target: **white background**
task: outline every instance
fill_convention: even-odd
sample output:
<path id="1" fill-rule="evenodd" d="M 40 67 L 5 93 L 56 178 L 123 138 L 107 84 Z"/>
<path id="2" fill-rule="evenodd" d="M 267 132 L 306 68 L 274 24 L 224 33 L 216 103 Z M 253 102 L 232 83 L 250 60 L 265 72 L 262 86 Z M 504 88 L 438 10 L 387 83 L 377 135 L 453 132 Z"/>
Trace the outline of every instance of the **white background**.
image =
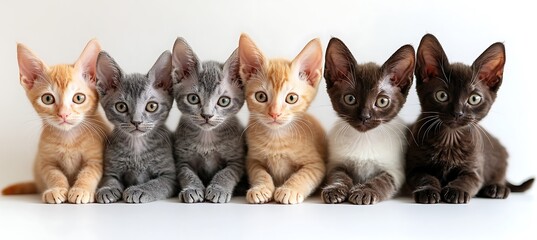
<path id="1" fill-rule="evenodd" d="M 510 165 L 507 176 L 513 182 L 518 183 L 537 173 L 535 159 L 535 113 L 537 81 L 535 71 L 535 59 L 537 47 L 535 6 L 529 1 L 349 1 L 332 0 L 286 1 L 281 0 L 263 1 L 132 1 L 4 0 L 0 5 L 0 68 L 2 75 L 0 94 L 0 188 L 12 182 L 30 180 L 41 124 L 19 83 L 16 55 L 16 42 L 24 43 L 48 64 L 73 63 L 91 38 L 96 38 L 126 72 L 147 72 L 162 51 L 170 49 L 176 37 L 181 36 L 188 41 L 200 59 L 224 61 L 237 46 L 240 33 L 247 32 L 267 57 L 293 58 L 310 39 L 319 37 L 325 48 L 331 36 L 337 36 L 345 42 L 359 62 L 373 61 L 381 64 L 400 46 L 410 42 L 416 49 L 424 33 L 432 33 L 440 40 L 450 60 L 469 64 L 492 43 L 499 41 L 506 44 L 507 59 L 503 83 L 495 104 L 482 125 L 501 140 L 510 152 Z M 0 197 L 0 228 L 3 235 L 36 238 L 80 237 L 94 239 L 104 234 L 138 238 L 163 236 L 219 236 L 223 238 L 313 238 L 345 236 L 356 238 L 368 236 L 404 238 L 481 237 L 504 238 L 511 236 L 537 236 L 535 228 L 529 225 L 536 220 L 537 193 L 534 187 L 530 192 L 515 195 L 504 201 L 476 199 L 466 206 L 419 206 L 406 199 L 392 200 L 372 207 L 322 205 L 318 199 L 312 199 L 300 206 L 245 206 L 243 199 L 237 198 L 225 206 L 202 204 L 195 206 L 175 203 L 175 199 L 139 206 L 124 205 L 54 206 L 39 204 L 39 197 Z M 328 130 L 336 119 L 327 96 L 324 81 L 310 110 Z M 413 90 L 401 114 L 409 123 L 415 120 L 420 109 Z M 179 116 L 178 110 L 174 108 L 167 123 L 171 129 L 175 129 Z M 245 106 L 240 115 L 245 124 L 247 113 Z M 146 227 L 153 232 L 136 233 Z"/>

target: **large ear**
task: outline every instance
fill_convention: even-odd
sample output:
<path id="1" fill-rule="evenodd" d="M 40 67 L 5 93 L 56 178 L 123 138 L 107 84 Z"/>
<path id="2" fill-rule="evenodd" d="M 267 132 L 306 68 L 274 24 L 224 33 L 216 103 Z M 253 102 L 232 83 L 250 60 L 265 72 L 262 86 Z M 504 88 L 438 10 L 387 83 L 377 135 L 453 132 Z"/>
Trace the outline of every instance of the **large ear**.
<path id="1" fill-rule="evenodd" d="M 111 56 L 105 51 L 101 51 L 98 56 L 96 63 L 96 82 L 97 82 L 96 86 L 97 90 L 101 96 L 105 95 L 108 91 L 117 89 L 120 80 L 123 74 L 122 70 Z"/>
<path id="2" fill-rule="evenodd" d="M 178 37 L 175 42 L 173 48 L 172 58 L 173 74 L 174 78 L 177 83 L 184 79 L 189 77 L 192 74 L 196 74 L 199 68 L 199 61 L 196 55 L 188 44 L 184 38 Z"/>
<path id="3" fill-rule="evenodd" d="M 230 80 L 230 81 L 235 83 L 242 87 L 242 82 L 240 76 L 240 63 L 239 58 L 238 49 L 235 49 L 231 55 L 226 61 L 224 64 L 223 69 L 225 78 Z"/>
<path id="4" fill-rule="evenodd" d="M 251 40 L 249 36 L 243 33 L 240 37 L 238 50 L 240 65 L 240 74 L 243 81 L 247 81 L 254 75 L 261 71 L 265 63 L 265 58 L 263 54 L 257 47 L 253 41 Z"/>
<path id="5" fill-rule="evenodd" d="M 90 86 L 95 87 L 96 83 L 96 62 L 101 49 L 100 45 L 96 39 L 91 39 L 87 44 L 82 53 L 74 65 L 76 71 L 80 72 L 84 78 L 90 85 Z"/>
<path id="6" fill-rule="evenodd" d="M 355 68 L 357 63 L 354 57 L 350 51 L 344 43 L 340 39 L 336 38 L 331 38 L 326 51 L 325 62 L 324 77 L 327 84 L 327 88 L 331 88 L 335 82 L 342 81 L 348 81 L 354 77 L 351 74 L 355 73 Z"/>
<path id="7" fill-rule="evenodd" d="M 498 42 L 493 44 L 488 48 L 476 59 L 472 65 L 472 67 L 474 74 L 478 79 L 486 84 L 492 91 L 496 92 L 500 86 L 502 82 L 503 76 L 503 71 L 505 63 L 506 58 L 504 45 Z"/>
<path id="8" fill-rule="evenodd" d="M 24 87 L 26 91 L 31 90 L 34 85 L 39 78 L 44 78 L 45 73 L 49 70 L 45 63 L 36 56 L 32 51 L 22 44 L 18 43 L 17 46 L 17 58 L 19 67 L 20 79 L 20 84 Z"/>
<path id="9" fill-rule="evenodd" d="M 416 76 L 417 84 L 425 83 L 431 79 L 438 77 L 444 78 L 444 70 L 449 66 L 449 62 L 447 57 L 441 45 L 435 36 L 431 34 L 426 34 L 421 40 L 420 44 L 417 51 L 417 60 L 415 72 Z"/>
<path id="10" fill-rule="evenodd" d="M 410 45 L 405 45 L 400 48 L 384 63 L 382 67 L 384 76 L 388 77 L 393 85 L 399 87 L 404 94 L 407 94 L 409 89 L 412 84 L 415 64 L 415 53 L 414 48 Z"/>
<path id="11" fill-rule="evenodd" d="M 172 57 L 170 51 L 164 51 L 159 57 L 153 66 L 148 73 L 148 78 L 153 81 L 153 86 L 156 88 L 160 88 L 166 91 L 171 91 L 173 86 L 172 69 Z"/>
<path id="12" fill-rule="evenodd" d="M 305 80 L 313 87 L 317 87 L 322 75 L 322 61 L 323 55 L 322 48 L 320 40 L 317 38 L 310 41 L 304 48 L 295 58 L 292 62 L 292 68 L 297 70 L 300 77 Z"/>

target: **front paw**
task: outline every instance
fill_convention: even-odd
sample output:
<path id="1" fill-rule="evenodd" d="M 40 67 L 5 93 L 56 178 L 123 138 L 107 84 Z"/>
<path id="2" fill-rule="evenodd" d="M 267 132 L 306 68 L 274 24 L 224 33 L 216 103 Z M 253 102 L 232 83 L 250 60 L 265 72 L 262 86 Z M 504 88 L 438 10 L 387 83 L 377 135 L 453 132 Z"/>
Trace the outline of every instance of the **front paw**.
<path id="1" fill-rule="evenodd" d="M 46 203 L 47 203 L 54 204 L 52 203 L 59 204 L 65 202 L 67 199 L 67 194 L 68 190 L 66 188 L 62 188 L 56 187 L 57 188 L 52 188 L 45 191 L 42 195 L 42 200 Z"/>
<path id="2" fill-rule="evenodd" d="M 358 205 L 369 205 L 377 203 L 380 201 L 380 197 L 378 193 L 373 189 L 362 186 L 354 186 L 350 191 L 350 195 L 348 199 L 351 203 Z"/>
<path id="3" fill-rule="evenodd" d="M 251 188 L 247 191 L 246 198 L 247 202 L 253 204 L 258 204 L 267 203 L 271 201 L 273 193 L 270 189 L 264 186 L 257 186 Z"/>
<path id="4" fill-rule="evenodd" d="M 151 202 L 157 200 L 151 193 L 144 190 L 137 186 L 132 186 L 128 188 L 123 192 L 123 200 L 127 203 L 144 203 Z"/>
<path id="5" fill-rule="evenodd" d="M 349 190 L 347 186 L 340 186 L 333 185 L 325 187 L 322 191 L 321 196 L 322 200 L 326 203 L 330 203 L 331 204 L 344 202 L 347 198 Z"/>
<path id="6" fill-rule="evenodd" d="M 507 186 L 498 184 L 493 184 L 483 187 L 480 191 L 480 196 L 483 197 L 498 199 L 504 199 L 508 197 L 510 193 L 510 189 Z"/>
<path id="7" fill-rule="evenodd" d="M 440 202 L 440 193 L 437 189 L 425 188 L 427 189 L 422 189 L 414 191 L 413 196 L 414 194 L 414 199 L 416 203 L 427 204 L 435 204 Z"/>
<path id="8" fill-rule="evenodd" d="M 119 188 L 103 187 L 96 192 L 96 201 L 99 203 L 103 203 L 105 204 L 117 202 L 121 197 L 121 191 Z"/>
<path id="9" fill-rule="evenodd" d="M 304 195 L 297 191 L 293 189 L 285 187 L 278 187 L 274 193 L 274 198 L 276 202 L 284 204 L 295 204 L 300 203 L 304 201 Z"/>
<path id="10" fill-rule="evenodd" d="M 74 187 L 69 190 L 68 195 L 68 200 L 70 203 L 81 204 L 85 204 L 89 203 L 94 202 L 94 193 L 93 191 L 89 191 L 85 189 L 76 187 Z"/>
<path id="11" fill-rule="evenodd" d="M 185 188 L 187 189 L 183 189 L 179 194 L 179 197 L 180 201 L 186 203 L 190 203 L 203 202 L 204 200 L 204 189 L 194 188 Z"/>
<path id="12" fill-rule="evenodd" d="M 205 195 L 205 199 L 214 203 L 226 203 L 230 201 L 231 200 L 232 192 L 218 185 L 214 185 L 212 184 L 207 187 Z"/>
<path id="13" fill-rule="evenodd" d="M 447 203 L 453 203 L 457 204 L 468 203 L 470 200 L 470 194 L 467 192 L 463 190 L 451 187 L 444 187 L 441 192 L 442 200 Z"/>

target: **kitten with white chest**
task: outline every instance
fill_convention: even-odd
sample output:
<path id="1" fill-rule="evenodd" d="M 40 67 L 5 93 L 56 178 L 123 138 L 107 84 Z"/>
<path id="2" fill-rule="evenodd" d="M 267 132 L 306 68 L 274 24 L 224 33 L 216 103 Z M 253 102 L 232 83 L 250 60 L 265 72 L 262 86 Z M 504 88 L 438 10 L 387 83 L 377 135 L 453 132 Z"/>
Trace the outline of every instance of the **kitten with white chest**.
<path id="1" fill-rule="evenodd" d="M 391 197 L 398 191 L 404 182 L 404 154 L 407 147 L 406 134 L 407 128 L 403 122 L 397 115 L 405 102 L 409 89 L 412 84 L 414 65 L 414 48 L 407 44 L 398 50 L 381 66 L 374 63 L 358 64 L 349 50 L 342 41 L 336 38 L 332 38 L 327 48 L 324 77 L 327 83 L 327 90 L 331 100 L 333 108 L 341 119 L 329 133 L 329 160 L 327 180 L 327 184 L 322 191 L 322 197 L 325 203 L 339 203 L 347 200 L 352 203 L 362 205 L 373 204 Z"/>
<path id="2" fill-rule="evenodd" d="M 178 38 L 173 46 L 174 86 L 174 96 L 178 107 L 182 114 L 180 121 L 175 133 L 175 152 L 178 180 L 181 190 L 178 196 L 182 202 L 190 203 L 208 201 L 216 203 L 224 203 L 229 202 L 238 183 L 244 174 L 245 156 L 245 140 L 241 135 L 244 130 L 236 115 L 244 103 L 244 95 L 239 73 L 239 60 L 237 51 L 233 52 L 227 61 L 223 64 L 213 61 L 200 62 L 191 48 L 184 39 Z"/>

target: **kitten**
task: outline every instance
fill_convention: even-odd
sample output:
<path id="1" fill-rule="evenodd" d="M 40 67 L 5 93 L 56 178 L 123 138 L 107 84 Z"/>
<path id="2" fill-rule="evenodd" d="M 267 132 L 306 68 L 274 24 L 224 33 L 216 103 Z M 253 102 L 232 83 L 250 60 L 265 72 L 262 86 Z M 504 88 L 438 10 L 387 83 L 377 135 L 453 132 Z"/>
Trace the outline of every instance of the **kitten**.
<path id="1" fill-rule="evenodd" d="M 191 48 L 183 38 L 177 38 L 173 48 L 173 60 L 175 85 L 174 86 L 174 94 L 177 105 L 182 114 L 180 121 L 175 133 L 175 152 L 178 183 L 182 190 L 179 194 L 180 200 L 187 203 L 200 202 L 206 200 L 216 203 L 230 202 L 234 188 L 244 174 L 245 150 L 245 142 L 241 135 L 244 129 L 241 125 L 236 115 L 244 103 L 244 96 L 243 89 L 239 74 L 239 58 L 236 50 L 223 65 L 214 61 L 200 62 Z"/>
<path id="2" fill-rule="evenodd" d="M 97 203 L 112 203 L 121 199 L 128 203 L 144 203 L 171 197 L 175 192 L 175 169 L 173 155 L 171 133 L 164 124 L 173 103 L 172 90 L 173 83 L 171 75 L 171 55 L 170 51 L 164 51 L 147 74 L 125 74 L 115 61 L 105 52 L 100 53 L 97 62 L 97 87 L 106 116 L 115 126 L 105 150 L 104 175 L 96 195 Z"/>
<path id="3" fill-rule="evenodd" d="M 422 108 L 422 112 L 417 121 L 411 128 L 417 142 L 412 142 L 407 153 L 407 181 L 416 202 L 430 204 L 442 201 L 449 203 L 468 203 L 471 197 L 476 195 L 488 198 L 506 198 L 510 192 L 525 191 L 531 187 L 533 178 L 518 186 L 510 185 L 505 179 L 508 153 L 499 141 L 481 127 L 478 122 L 486 116 L 494 101 L 502 81 L 505 58 L 505 51 L 503 43 L 494 43 L 479 56 L 471 66 L 460 63 L 450 64 L 438 40 L 429 33 L 422 38 L 417 54 L 417 66 L 415 70 L 418 94 Z"/>
<path id="4" fill-rule="evenodd" d="M 321 76 L 322 62 L 322 51 L 319 39 L 315 39 L 309 42 L 293 61 L 289 61 L 282 59 L 267 59 L 248 36 L 244 34 L 240 38 L 239 46 L 240 68 L 240 75 L 245 84 L 245 95 L 250 115 L 246 134 L 248 149 L 246 164 L 250 185 L 246 198 L 248 203 L 265 203 L 274 199 L 277 203 L 290 204 L 300 203 L 318 187 L 325 175 L 326 144 L 325 133 L 318 121 L 305 112 L 316 95 Z"/>
<path id="5" fill-rule="evenodd" d="M 47 203 L 62 203 L 66 201 L 77 204 L 94 202 L 94 194 L 98 183 L 102 175 L 102 153 L 106 136 L 110 130 L 98 108 L 98 95 L 95 89 L 96 80 L 96 61 L 100 48 L 97 40 L 90 40 L 75 64 L 62 64 L 49 67 L 24 45 L 18 43 L 17 50 L 21 86 L 23 86 L 30 101 L 43 122 L 43 127 L 34 166 L 34 174 L 35 182 L 22 183 L 10 186 L 3 190 L 3 194 L 11 194 L 42 193 L 42 200 Z"/>
<path id="6" fill-rule="evenodd" d="M 373 204 L 392 197 L 400 188 L 404 182 L 404 154 L 407 148 L 406 135 L 407 128 L 402 120 L 397 115 L 405 102 L 412 83 L 415 59 L 413 46 L 407 45 L 399 48 L 381 67 L 374 63 L 358 64 L 350 51 L 341 40 L 332 37 L 327 48 L 324 76 L 326 80 L 328 93 L 334 109 L 341 118 L 329 133 L 329 159 L 327 179 L 327 185 L 323 189 L 321 195 L 324 203 L 339 203 L 347 200 L 354 204 Z"/>

